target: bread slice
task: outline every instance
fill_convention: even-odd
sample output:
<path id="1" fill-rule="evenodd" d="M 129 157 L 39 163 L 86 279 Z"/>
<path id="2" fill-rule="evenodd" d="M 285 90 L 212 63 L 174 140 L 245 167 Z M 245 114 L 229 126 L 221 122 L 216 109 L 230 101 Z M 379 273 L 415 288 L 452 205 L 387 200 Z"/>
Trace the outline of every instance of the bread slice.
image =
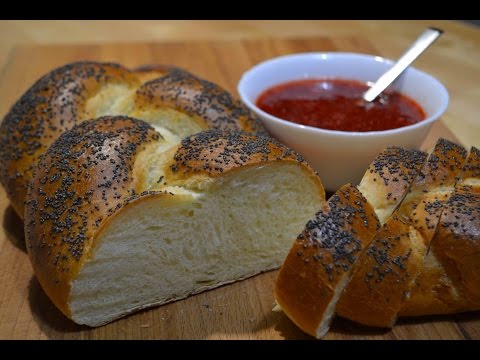
<path id="1" fill-rule="evenodd" d="M 465 164 L 462 178 L 457 182 L 454 192 L 444 207 L 440 222 L 420 273 L 416 279 L 411 291 L 411 297 L 404 303 L 400 312 L 401 316 L 411 316 L 435 314 L 445 314 L 476 310 L 480 310 L 480 151 L 473 147 Z"/>
<path id="2" fill-rule="evenodd" d="M 334 317 L 336 305 L 349 280 L 357 259 L 373 238 L 380 225 L 377 215 L 383 219 L 389 216 L 403 199 L 425 160 L 427 155 L 420 151 L 403 149 L 398 147 L 391 147 L 384 150 L 372 163 L 367 170 L 358 188 L 347 184 L 328 200 L 327 208 L 322 210 L 308 224 L 291 249 L 277 279 L 275 295 L 277 303 L 289 317 L 294 322 L 304 331 L 318 338 L 324 337 Z M 376 193 L 370 190 L 377 189 Z"/>
<path id="3" fill-rule="evenodd" d="M 308 221 L 324 203 L 325 193 L 319 178 L 300 156 L 270 138 L 237 132 L 207 131 L 184 139 L 181 144 L 172 144 L 145 122 L 125 117 L 105 117 L 97 120 L 84 122 L 61 135 L 40 160 L 28 192 L 25 217 L 27 249 L 37 278 L 49 297 L 64 314 L 79 324 L 98 326 L 143 308 L 158 305 L 279 267 L 292 243 Z"/>
<path id="4" fill-rule="evenodd" d="M 399 207 L 376 235 L 372 242 L 357 262 L 351 281 L 342 295 L 337 307 L 338 315 L 365 325 L 383 327 L 392 327 L 404 302 L 409 296 L 411 287 L 422 266 L 425 255 L 438 223 L 445 202 L 453 191 L 457 178 L 461 173 L 466 156 L 466 152 L 464 148 L 444 139 L 440 139 L 412 186 L 409 193 Z"/>
<path id="5" fill-rule="evenodd" d="M 346 184 L 328 200 L 326 209 L 317 213 L 314 219 L 308 222 L 305 229 L 297 239 L 281 269 L 276 285 L 276 300 L 286 314 L 303 330 L 309 334 L 318 338 L 323 337 L 327 332 L 334 316 L 335 306 L 343 289 L 348 282 L 350 271 L 360 253 L 370 242 L 380 225 L 373 209 L 357 188 L 350 184 Z"/>
<path id="6" fill-rule="evenodd" d="M 412 184 L 425 162 L 428 155 L 422 151 L 409 149 L 393 146 L 386 149 L 379 154 L 369 166 L 358 187 L 361 192 L 373 207 L 382 225 L 388 219 L 407 194 Z"/>

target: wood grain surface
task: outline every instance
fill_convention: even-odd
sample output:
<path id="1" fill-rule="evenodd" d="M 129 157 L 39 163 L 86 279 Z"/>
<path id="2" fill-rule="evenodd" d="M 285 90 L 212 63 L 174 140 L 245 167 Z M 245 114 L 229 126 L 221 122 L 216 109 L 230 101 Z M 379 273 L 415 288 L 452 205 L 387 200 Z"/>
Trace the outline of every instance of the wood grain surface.
<path id="1" fill-rule="evenodd" d="M 276 270 L 246 280 L 197 295 L 184 300 L 140 312 L 102 327 L 93 329 L 75 324 L 63 316 L 49 300 L 34 277 L 24 244 L 23 225 L 7 202 L 5 191 L 0 189 L 0 217 L 2 224 L 0 231 L 0 339 L 309 339 L 282 313 L 270 311 L 274 304 L 273 293 Z M 236 93 L 236 85 L 242 73 L 254 64 L 270 57 L 296 52 L 320 50 L 329 51 L 333 50 L 378 53 L 369 42 L 360 38 L 336 38 L 280 39 L 211 42 L 207 41 L 118 45 L 26 46 L 16 48 L 4 70 L 0 85 L 0 113 L 5 113 L 14 101 L 40 76 L 55 67 L 71 61 L 84 59 L 120 62 L 131 67 L 149 63 L 169 63 L 183 67 Z M 368 328 L 337 318 L 326 339 L 480 339 L 480 313 L 467 313 L 449 316 L 402 319 L 392 331 Z M 455 136 L 440 122 L 434 125 L 423 147 L 428 148 L 441 136 L 455 140 Z"/>

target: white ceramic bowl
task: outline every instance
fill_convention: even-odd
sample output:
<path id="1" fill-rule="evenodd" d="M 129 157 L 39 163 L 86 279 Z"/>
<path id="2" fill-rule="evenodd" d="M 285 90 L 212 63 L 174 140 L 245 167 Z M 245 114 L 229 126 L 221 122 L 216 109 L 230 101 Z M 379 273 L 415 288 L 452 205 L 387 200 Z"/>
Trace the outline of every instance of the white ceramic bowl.
<path id="1" fill-rule="evenodd" d="M 448 92 L 440 82 L 431 76 L 412 67 L 405 71 L 397 81 L 393 84 L 392 88 L 416 100 L 427 114 L 427 119 L 412 125 L 392 130 L 365 132 L 347 132 L 321 129 L 302 125 L 287 121 L 266 113 L 255 105 L 257 98 L 264 90 L 278 84 L 293 80 L 312 78 L 333 77 L 373 82 L 391 66 L 393 62 L 382 57 L 351 53 L 330 52 L 328 53 L 305 53 L 283 56 L 262 62 L 244 73 L 238 85 L 238 91 L 243 102 L 260 117 L 271 135 L 304 156 L 311 166 L 317 170 L 327 191 L 335 191 L 347 182 L 358 183 L 369 165 L 378 153 L 388 146 L 396 145 L 408 148 L 419 148 L 433 123 L 444 113 L 448 104 Z"/>

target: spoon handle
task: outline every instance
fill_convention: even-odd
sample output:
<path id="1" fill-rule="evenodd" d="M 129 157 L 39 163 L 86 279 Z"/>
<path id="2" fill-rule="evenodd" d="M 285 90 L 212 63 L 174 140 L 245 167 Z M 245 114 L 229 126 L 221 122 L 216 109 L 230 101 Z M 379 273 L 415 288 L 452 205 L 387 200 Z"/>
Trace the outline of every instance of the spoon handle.
<path id="1" fill-rule="evenodd" d="M 363 98 L 366 101 L 371 102 L 383 91 L 421 54 L 444 32 L 442 30 L 434 28 L 427 28 L 403 55 L 398 60 L 390 69 L 386 72 L 364 93 Z"/>

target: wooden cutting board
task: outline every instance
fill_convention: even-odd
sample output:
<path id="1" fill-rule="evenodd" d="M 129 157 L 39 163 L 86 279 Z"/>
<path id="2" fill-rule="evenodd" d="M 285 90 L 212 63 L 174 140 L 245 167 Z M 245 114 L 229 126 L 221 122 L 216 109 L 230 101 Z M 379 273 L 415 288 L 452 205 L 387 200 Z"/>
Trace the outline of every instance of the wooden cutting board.
<path id="1" fill-rule="evenodd" d="M 277 271 L 268 272 L 243 281 L 200 294 L 181 301 L 137 313 L 102 327 L 93 329 L 75 324 L 63 316 L 49 300 L 34 277 L 24 244 L 23 225 L 9 205 L 4 190 L 0 188 L 0 217 L 2 224 L 0 231 L 0 339 L 238 339 L 309 339 L 282 313 L 270 311 L 274 304 L 273 291 Z M 290 53 L 310 51 L 349 51 L 379 54 L 366 40 L 358 38 L 309 38 L 284 40 L 275 39 L 227 42 L 198 42 L 139 44 L 120 44 L 85 46 L 33 46 L 16 48 L 11 54 L 0 78 L 0 114 L 4 114 L 15 100 L 39 77 L 53 68 L 72 61 L 83 60 L 115 61 L 130 67 L 148 63 L 168 63 L 183 67 L 236 93 L 236 85 L 243 72 L 256 63 L 271 57 Z M 337 318 L 326 339 L 480 339 L 480 313 L 469 313 L 460 315 L 407 319 L 401 319 L 393 330 L 371 329 Z M 454 135 L 439 122 L 432 129 L 423 147 L 428 148 L 441 136 L 455 140 Z"/>

